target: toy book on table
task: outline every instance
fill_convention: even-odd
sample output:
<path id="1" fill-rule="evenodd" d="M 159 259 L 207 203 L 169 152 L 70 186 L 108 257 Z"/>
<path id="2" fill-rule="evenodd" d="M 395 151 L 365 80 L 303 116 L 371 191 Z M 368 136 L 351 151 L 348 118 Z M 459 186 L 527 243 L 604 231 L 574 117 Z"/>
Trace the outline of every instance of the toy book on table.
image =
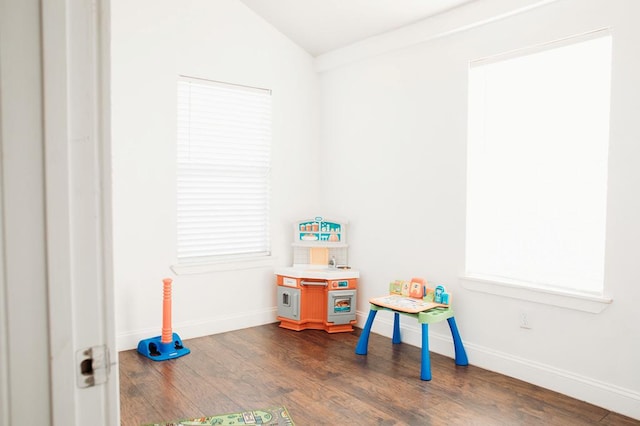
<path id="1" fill-rule="evenodd" d="M 426 280 L 419 278 L 414 278 L 410 281 L 397 280 L 390 283 L 389 288 L 390 294 L 383 296 L 371 298 L 369 302 L 375 305 L 403 312 L 412 313 L 417 313 L 439 307 L 448 307 L 450 302 L 450 298 L 448 294 L 444 293 L 444 286 L 438 286 L 434 289 L 428 288 Z"/>

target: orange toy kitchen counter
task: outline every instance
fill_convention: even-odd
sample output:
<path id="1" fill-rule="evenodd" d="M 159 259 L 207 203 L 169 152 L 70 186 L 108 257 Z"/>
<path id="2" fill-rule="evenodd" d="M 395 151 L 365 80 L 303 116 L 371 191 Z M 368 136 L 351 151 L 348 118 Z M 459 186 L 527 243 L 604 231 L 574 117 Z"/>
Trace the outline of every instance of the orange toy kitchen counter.
<path id="1" fill-rule="evenodd" d="M 356 306 L 357 284 L 359 272 L 355 270 L 323 267 L 317 268 L 303 267 L 299 268 L 294 266 L 276 269 L 277 284 L 278 312 L 277 318 L 280 322 L 280 327 L 296 331 L 311 329 L 324 330 L 329 333 L 348 332 L 353 331 L 353 326 L 356 322 Z"/>

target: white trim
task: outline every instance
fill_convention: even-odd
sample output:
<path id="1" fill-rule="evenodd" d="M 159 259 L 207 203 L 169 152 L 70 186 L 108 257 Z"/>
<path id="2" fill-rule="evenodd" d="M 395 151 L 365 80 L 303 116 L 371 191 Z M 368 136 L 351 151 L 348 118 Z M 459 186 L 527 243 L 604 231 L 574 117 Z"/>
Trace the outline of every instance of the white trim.
<path id="1" fill-rule="evenodd" d="M 19 424 L 25 413 L 38 413 L 38 421 L 43 424 L 52 424 L 50 379 L 51 373 L 47 319 L 47 274 L 43 153 L 42 33 L 40 0 L 0 1 L 0 143 L 2 149 L 0 157 L 2 210 L 1 214 L 2 276 L 0 286 L 0 335 L 0 359 L 0 424 Z"/>
<path id="2" fill-rule="evenodd" d="M 611 297 L 580 294 L 566 291 L 544 288 L 538 288 L 526 286 L 515 283 L 503 282 L 468 276 L 462 276 L 460 280 L 462 287 L 468 290 L 538 303 L 566 308 L 596 314 L 601 312 L 609 306 L 613 301 Z"/>
<path id="3" fill-rule="evenodd" d="M 465 335 L 461 336 L 471 365 L 489 370 L 579 399 L 629 417 L 640 419 L 640 393 L 565 370 L 519 357 L 465 341 Z M 452 358 L 453 363 L 454 352 L 452 339 L 446 324 L 434 324 L 429 331 L 429 351 Z M 401 316 L 401 334 L 403 343 L 421 348 L 421 328 L 416 321 Z M 393 329 L 393 317 L 379 314 L 386 311 L 379 311 L 371 331 L 391 339 Z M 363 327 L 369 313 L 357 312 L 358 327 Z M 437 371 L 433 371 L 433 380 L 437 380 Z M 369 346 L 369 352 L 373 353 L 376 349 Z"/>
<path id="4" fill-rule="evenodd" d="M 562 47 L 587 41 L 602 37 L 611 36 L 612 33 L 610 28 L 606 27 L 588 31 L 581 33 L 542 43 L 531 46 L 528 46 L 497 54 L 472 60 L 469 65 L 472 68 L 479 66 L 487 65 L 512 59 L 519 57 L 538 53 L 543 51 Z"/>
<path id="5" fill-rule="evenodd" d="M 74 357 L 74 340 L 69 325 L 73 323 L 72 314 L 72 303 L 70 299 L 72 278 L 71 265 L 66 256 L 70 250 L 70 219 L 68 191 L 66 189 L 69 170 L 68 161 L 69 157 L 66 144 L 69 138 L 67 126 L 68 120 L 68 46 L 66 38 L 68 25 L 67 18 L 67 6 L 61 2 L 51 1 L 44 1 L 42 5 L 43 47 L 43 67 L 46 71 L 43 76 L 44 106 L 45 167 L 46 173 L 45 179 L 47 198 L 47 254 L 49 266 L 49 317 L 56 320 L 50 323 L 51 386 L 52 422 L 70 425 L 76 423 L 75 408 L 75 370 L 70 362 Z M 68 407 L 65 411 L 62 407 Z"/>
<path id="6" fill-rule="evenodd" d="M 97 163 L 101 168 L 100 172 L 95 175 L 99 179 L 101 224 L 99 222 L 100 239 L 102 246 L 98 248 L 102 253 L 103 307 L 104 311 L 102 328 L 104 332 L 104 343 L 107 345 L 111 364 L 111 373 L 108 381 L 105 385 L 107 424 L 120 423 L 120 392 L 119 369 L 116 345 L 116 311 L 115 307 L 116 293 L 114 279 L 113 244 L 113 217 L 112 182 L 113 170 L 112 162 L 111 123 L 111 0 L 92 0 L 95 7 L 97 29 L 94 29 L 97 41 L 94 47 L 96 58 L 96 104 L 97 126 L 96 131 L 99 142 L 97 149 Z"/>
<path id="7" fill-rule="evenodd" d="M 360 42 L 317 56 L 314 61 L 314 68 L 319 73 L 350 64 L 368 58 L 422 43 L 432 41 L 491 23 L 541 7 L 559 0 L 485 0 L 481 2 L 473 2 L 450 11 L 398 29 L 376 36 L 368 38 Z"/>
<path id="8" fill-rule="evenodd" d="M 178 323 L 173 326 L 173 331 L 178 334 L 188 347 L 188 339 L 217 334 L 246 328 L 259 326 L 276 322 L 277 312 L 277 307 L 252 311 L 243 312 L 233 315 L 228 315 Z M 120 351 L 128 350 L 137 348 L 138 341 L 159 335 L 161 331 L 160 328 L 146 328 L 123 333 L 117 336 L 117 350 Z"/>
<path id="9" fill-rule="evenodd" d="M 213 86 L 213 87 L 232 88 L 236 90 L 245 90 L 249 92 L 253 92 L 262 94 L 266 92 L 267 94 L 271 95 L 273 90 L 269 89 L 263 88 L 258 87 L 232 83 L 198 77 L 193 76 L 179 75 L 178 77 L 178 81 L 192 82 L 197 84 Z"/>
<path id="10" fill-rule="evenodd" d="M 3 170 L 3 165 L 0 161 L 0 425 L 10 425 L 9 382 L 8 338 L 7 313 L 7 305 L 8 301 L 7 294 L 5 272 L 5 244 L 4 225 Z M 2 152 L 2 117 L 0 112 L 0 152 Z"/>
<path id="11" fill-rule="evenodd" d="M 45 166 L 48 278 L 52 424 L 75 424 L 110 425 L 119 423 L 118 371 L 115 367 L 115 328 L 111 252 L 110 194 L 109 87 L 108 73 L 109 67 L 109 0 L 47 0 L 42 2 L 42 16 L 45 160 Z M 77 387 L 76 376 L 80 374 L 76 356 L 87 347 L 107 345 L 112 361 L 107 383 L 85 388 Z"/>

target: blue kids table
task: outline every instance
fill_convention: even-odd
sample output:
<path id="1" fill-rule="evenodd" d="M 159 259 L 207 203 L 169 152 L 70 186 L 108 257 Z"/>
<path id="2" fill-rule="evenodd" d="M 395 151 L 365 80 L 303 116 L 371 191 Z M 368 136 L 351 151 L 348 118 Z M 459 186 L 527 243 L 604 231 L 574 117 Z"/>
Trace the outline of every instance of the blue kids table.
<path id="1" fill-rule="evenodd" d="M 432 380 L 431 371 L 428 336 L 428 325 L 440 322 L 446 319 L 452 334 L 455 352 L 455 364 L 462 366 L 468 365 L 468 360 L 464 346 L 460 337 L 454 317 L 454 313 L 452 307 L 438 307 L 428 310 L 416 313 L 410 313 L 399 310 L 370 303 L 370 310 L 369 315 L 356 347 L 355 353 L 359 355 L 366 355 L 368 350 L 368 343 L 371 328 L 376 315 L 379 310 L 387 310 L 394 313 L 394 323 L 392 343 L 397 344 L 401 343 L 399 318 L 401 314 L 417 319 L 422 329 L 421 368 L 420 378 L 425 381 Z"/>

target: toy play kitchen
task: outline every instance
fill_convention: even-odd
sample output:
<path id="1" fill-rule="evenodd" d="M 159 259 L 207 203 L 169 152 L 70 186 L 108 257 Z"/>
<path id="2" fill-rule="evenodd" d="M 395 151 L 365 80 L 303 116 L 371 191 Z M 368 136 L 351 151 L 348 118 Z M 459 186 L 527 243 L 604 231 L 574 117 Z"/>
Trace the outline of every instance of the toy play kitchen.
<path id="1" fill-rule="evenodd" d="M 332 333 L 353 331 L 353 326 L 356 322 L 356 291 L 359 272 L 349 268 L 347 260 L 348 249 L 346 228 L 347 222 L 343 221 L 327 220 L 320 217 L 295 222 L 293 247 L 294 257 L 293 266 L 289 267 L 276 268 L 275 272 L 277 279 L 277 299 L 278 319 L 282 328 L 298 331 L 309 329 L 319 329 Z"/>

